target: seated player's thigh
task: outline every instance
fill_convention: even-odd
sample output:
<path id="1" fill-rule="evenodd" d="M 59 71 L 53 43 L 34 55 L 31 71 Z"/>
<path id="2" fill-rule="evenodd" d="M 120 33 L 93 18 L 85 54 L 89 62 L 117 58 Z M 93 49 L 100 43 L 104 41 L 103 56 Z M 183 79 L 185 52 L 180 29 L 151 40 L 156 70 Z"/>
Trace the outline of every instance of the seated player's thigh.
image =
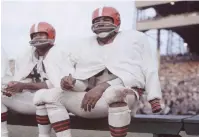
<path id="1" fill-rule="evenodd" d="M 61 102 L 66 108 L 69 111 L 75 115 L 86 118 L 98 118 L 107 117 L 108 115 L 108 105 L 103 97 L 100 98 L 96 104 L 94 109 L 91 110 L 91 112 L 87 111 L 83 111 L 85 110 L 81 108 L 82 101 L 86 93 L 87 92 L 81 92 L 71 91 L 67 91 L 69 92 L 65 92 L 63 98 L 62 96 Z"/>
<path id="2" fill-rule="evenodd" d="M 2 102 L 7 108 L 22 114 L 36 114 L 36 109 L 33 103 L 33 101 L 34 93 L 32 93 L 27 91 L 25 92 L 19 93 L 12 95 L 14 96 L 9 97 L 2 95 L 1 100 L 2 98 Z"/>

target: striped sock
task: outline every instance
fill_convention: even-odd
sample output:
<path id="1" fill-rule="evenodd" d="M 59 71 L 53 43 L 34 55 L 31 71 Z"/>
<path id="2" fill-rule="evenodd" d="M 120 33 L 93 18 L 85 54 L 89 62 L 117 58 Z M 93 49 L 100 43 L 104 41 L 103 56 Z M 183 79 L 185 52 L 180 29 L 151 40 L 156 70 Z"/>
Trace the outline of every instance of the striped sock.
<path id="1" fill-rule="evenodd" d="M 153 113 L 157 113 L 161 111 L 162 109 L 160 103 L 160 99 L 152 99 L 154 100 L 150 100 L 149 102 L 151 105 L 152 111 Z"/>
<path id="2" fill-rule="evenodd" d="M 1 104 L 1 137 L 8 137 L 7 121 L 7 115 L 8 115 L 6 106 L 3 104 Z"/>
<path id="3" fill-rule="evenodd" d="M 36 109 L 37 109 L 36 112 L 36 118 L 38 125 L 39 133 L 39 137 L 50 137 L 51 127 L 51 125 L 48 117 L 47 110 L 45 106 L 46 105 L 39 105 L 41 106 L 37 106 Z"/>
<path id="4" fill-rule="evenodd" d="M 71 137 L 70 122 L 69 114 L 68 113 L 66 109 L 63 105 L 59 104 L 52 103 L 54 104 L 46 104 L 46 109 L 47 107 L 48 114 L 50 121 L 52 124 L 52 128 L 53 128 L 55 132 L 57 137 Z"/>
<path id="5" fill-rule="evenodd" d="M 128 107 L 129 106 L 126 106 L 122 107 L 113 107 L 115 108 L 111 107 L 109 109 L 109 115 L 108 119 L 109 123 L 109 126 L 111 137 L 126 137 L 128 130 L 128 125 L 130 124 L 131 116 L 130 111 Z"/>
<path id="6" fill-rule="evenodd" d="M 6 122 L 7 121 L 7 117 L 8 113 L 6 112 L 2 113 L 1 114 L 1 122 Z"/>
<path id="7" fill-rule="evenodd" d="M 63 120 L 52 124 L 52 126 L 56 133 L 62 132 L 66 130 L 69 130 L 70 128 L 70 120 L 69 119 L 67 120 Z"/>
<path id="8" fill-rule="evenodd" d="M 109 125 L 109 127 L 111 134 L 112 137 L 125 137 L 127 134 L 128 130 L 128 126 L 118 127 L 114 127 Z"/>

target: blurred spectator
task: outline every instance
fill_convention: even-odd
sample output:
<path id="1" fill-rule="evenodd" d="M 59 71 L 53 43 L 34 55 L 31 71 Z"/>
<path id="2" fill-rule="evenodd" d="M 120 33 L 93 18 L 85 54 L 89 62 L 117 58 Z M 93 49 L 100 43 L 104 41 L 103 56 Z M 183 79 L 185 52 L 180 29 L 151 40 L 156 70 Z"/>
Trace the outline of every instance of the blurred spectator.
<path id="1" fill-rule="evenodd" d="M 173 114 L 178 115 L 178 114 L 182 115 L 193 114 L 199 114 L 199 65 L 199 61 L 194 61 L 190 60 L 190 58 L 186 56 L 179 56 L 176 58 L 170 57 L 166 57 L 162 58 L 162 60 L 160 68 L 160 78 L 162 89 L 163 95 L 163 99 L 165 106 L 165 110 L 164 114 Z M 145 97 L 143 97 L 141 103 L 141 110 L 138 112 L 145 114 L 151 114 L 150 107 Z"/>

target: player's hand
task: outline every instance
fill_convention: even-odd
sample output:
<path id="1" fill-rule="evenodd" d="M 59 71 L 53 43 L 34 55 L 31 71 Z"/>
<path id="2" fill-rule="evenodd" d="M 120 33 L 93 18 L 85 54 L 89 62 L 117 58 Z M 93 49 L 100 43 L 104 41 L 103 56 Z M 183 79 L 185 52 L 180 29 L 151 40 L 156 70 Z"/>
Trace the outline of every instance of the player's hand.
<path id="1" fill-rule="evenodd" d="M 2 94 L 8 97 L 11 97 L 12 95 L 12 93 L 7 91 L 6 92 L 7 84 L 2 84 L 1 89 Z"/>
<path id="2" fill-rule="evenodd" d="M 95 87 L 87 92 L 84 97 L 82 101 L 81 108 L 85 110 L 86 111 L 88 110 L 90 112 L 92 108 L 93 110 L 97 102 L 101 97 L 103 93 L 109 85 L 108 86 L 106 85 L 99 85 Z"/>
<path id="3" fill-rule="evenodd" d="M 61 86 L 62 90 L 69 90 L 73 88 L 75 84 L 76 80 L 73 78 L 71 74 L 68 75 L 70 76 L 66 76 L 61 79 Z"/>
<path id="4" fill-rule="evenodd" d="M 6 92 L 17 93 L 22 92 L 24 89 L 24 85 L 25 87 L 24 83 L 19 82 L 15 81 L 10 81 L 12 82 L 9 82 L 6 89 L 5 90 Z"/>

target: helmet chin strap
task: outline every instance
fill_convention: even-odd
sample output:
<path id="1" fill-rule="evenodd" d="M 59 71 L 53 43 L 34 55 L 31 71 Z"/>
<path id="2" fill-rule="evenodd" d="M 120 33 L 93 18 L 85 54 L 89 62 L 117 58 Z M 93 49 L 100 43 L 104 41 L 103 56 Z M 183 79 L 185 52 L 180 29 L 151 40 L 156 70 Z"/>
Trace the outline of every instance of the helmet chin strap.
<path id="1" fill-rule="evenodd" d="M 97 37 L 102 38 L 100 39 L 106 38 L 112 34 L 112 33 L 116 31 L 117 28 L 113 29 L 112 31 L 106 32 L 102 32 L 97 34 Z"/>
<path id="2" fill-rule="evenodd" d="M 109 42 L 117 33 L 117 31 L 119 28 L 119 26 L 116 27 L 112 30 L 108 32 L 102 32 L 98 34 L 97 35 L 98 42 L 105 44 Z"/>

